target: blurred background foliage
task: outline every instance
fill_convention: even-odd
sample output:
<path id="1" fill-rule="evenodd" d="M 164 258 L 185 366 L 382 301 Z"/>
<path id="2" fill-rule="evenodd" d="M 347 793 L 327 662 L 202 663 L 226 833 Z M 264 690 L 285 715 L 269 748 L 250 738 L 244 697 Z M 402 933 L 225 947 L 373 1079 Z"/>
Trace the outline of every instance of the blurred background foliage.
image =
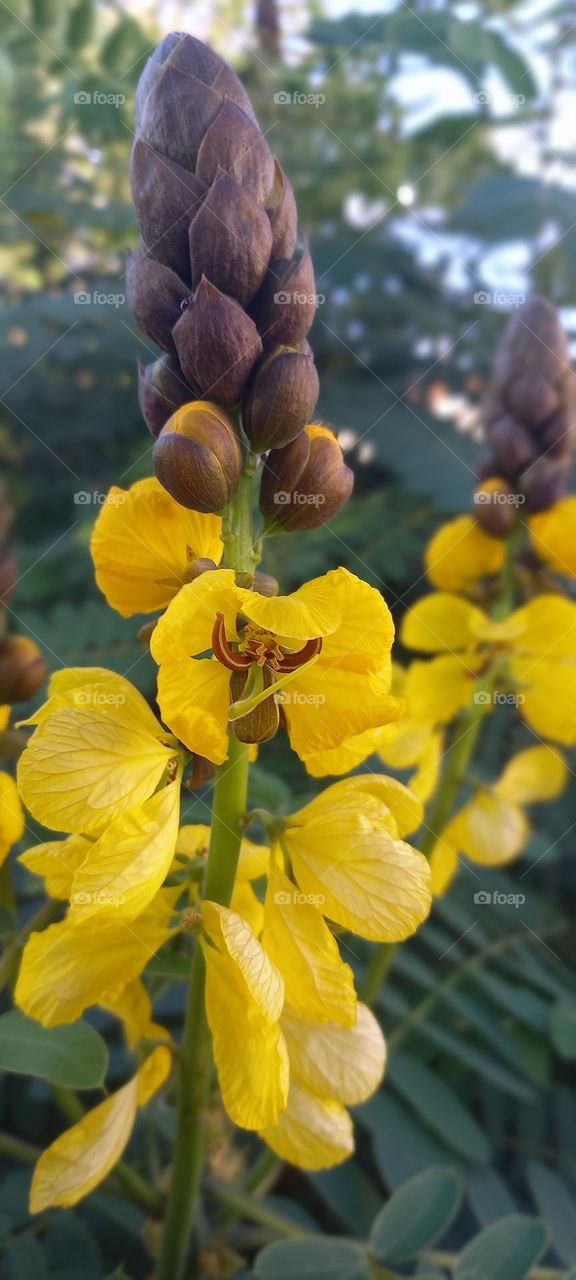
<path id="1" fill-rule="evenodd" d="M 425 0 L 361 8 L 259 0 L 255 11 L 241 0 L 139 6 L 108 0 L 0 0 L 0 239 L 1 309 L 0 472 L 13 502 L 22 580 L 10 605 L 11 627 L 38 637 L 52 666 L 100 663 L 124 672 L 150 695 L 153 671 L 130 622 L 113 615 L 96 592 L 87 543 L 99 502 L 111 483 L 126 484 L 150 472 L 150 442 L 136 403 L 136 361 L 155 358 L 125 308 L 125 249 L 137 239 L 127 179 L 135 85 L 151 46 L 173 25 L 202 35 L 236 63 L 276 152 L 293 181 L 322 296 L 312 336 L 322 383 L 321 415 L 338 429 L 357 473 L 356 497 L 329 530 L 272 540 L 265 565 L 287 588 L 340 562 L 383 589 L 396 614 L 424 587 L 421 564 L 425 540 L 443 517 L 468 506 L 479 449 L 482 397 L 495 347 L 507 314 L 534 288 L 559 304 L 569 329 L 576 316 L 574 84 L 576 29 L 570 4 Z M 571 855 L 576 814 L 573 792 L 544 813 L 524 861 L 511 873 L 473 879 L 465 873 L 414 942 L 399 949 L 378 1009 L 392 1049 L 387 1089 L 358 1113 L 360 1141 L 356 1160 L 326 1175 L 286 1172 L 272 1190 L 264 1177 L 259 1187 L 263 1207 L 312 1232 L 365 1237 L 386 1196 L 429 1167 L 454 1169 L 463 1197 L 459 1208 L 437 1176 L 431 1181 L 425 1260 L 403 1262 L 380 1223 L 374 1236 L 384 1275 L 444 1276 L 468 1240 L 506 1214 L 527 1215 L 514 1263 L 502 1261 L 502 1237 L 456 1270 L 457 1279 L 523 1280 L 542 1253 L 550 1274 L 576 1275 L 576 990 L 573 935 L 567 927 L 576 887 Z M 48 1214 L 31 1228 L 24 1204 L 29 1173 L 1 1157 L 0 1274 L 7 1279 L 148 1274 L 156 1229 L 134 1205 L 100 1191 L 77 1213 Z M 25 1142 L 45 1144 L 62 1126 L 58 1106 L 46 1083 L 9 1075 L 0 1084 L 1 1125 Z M 206 1276 L 238 1274 L 238 1255 L 270 1238 L 265 1224 L 248 1228 L 209 1191 L 200 1228 L 206 1247 Z M 254 802 L 282 809 L 312 785 L 278 739 L 262 752 L 253 780 Z M 169 1159 L 172 1113 L 158 1102 L 132 1150 L 142 1168 L 156 1169 Z M 525 733 L 498 710 L 491 719 L 478 771 L 492 778 L 511 750 L 527 744 Z M 213 1174 L 242 1182 L 253 1144 L 233 1146 L 228 1126 L 217 1118 Z M 511 904 L 482 912 L 472 899 L 484 887 L 510 894 L 532 860 L 523 918 Z M 362 1259 L 330 1246 L 314 1272 L 326 1280 L 365 1275 Z M 165 993 L 157 960 L 158 1016 L 176 1029 L 183 1004 L 179 985 Z M 303 1259 L 270 1254 L 255 1266 L 257 1276 L 301 1276 Z M 128 1055 L 103 1014 L 95 1024 L 109 1036 L 112 1073 L 122 1078 Z M 21 874 L 18 887 L 27 911 L 38 896 L 38 883 Z M 188 801 L 188 819 L 207 820 L 202 796 Z M 533 1231 L 536 1216 L 546 1219 L 548 1241 Z M 347 956 L 361 974 L 366 955 Z M 429 1250 L 446 1227 L 441 1254 Z"/>

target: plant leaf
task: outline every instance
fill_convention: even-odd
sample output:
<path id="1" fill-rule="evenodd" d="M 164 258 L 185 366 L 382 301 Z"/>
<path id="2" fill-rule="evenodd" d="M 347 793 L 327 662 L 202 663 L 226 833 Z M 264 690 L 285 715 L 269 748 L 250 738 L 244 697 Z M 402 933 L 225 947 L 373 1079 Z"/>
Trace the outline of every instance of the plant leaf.
<path id="1" fill-rule="evenodd" d="M 14 1073 L 41 1077 L 53 1084 L 80 1089 L 95 1088 L 102 1084 L 106 1073 L 108 1054 L 103 1038 L 85 1021 L 47 1029 L 15 1008 L 0 1017 L 0 1067 Z"/>
<path id="2" fill-rule="evenodd" d="M 493 1280 L 525 1280 L 545 1249 L 548 1238 L 547 1230 L 542 1223 L 521 1215 L 514 1215 L 502 1219 L 486 1229 L 468 1244 L 460 1256 L 454 1269 L 454 1280 L 477 1280 L 485 1276 Z"/>
<path id="3" fill-rule="evenodd" d="M 453 1170 L 441 1168 L 427 1170 L 403 1186 L 384 1206 L 373 1223 L 370 1240 L 379 1261 L 392 1264 L 400 1264 L 409 1260 L 442 1237 L 460 1207 L 463 1190 L 461 1180 Z"/>

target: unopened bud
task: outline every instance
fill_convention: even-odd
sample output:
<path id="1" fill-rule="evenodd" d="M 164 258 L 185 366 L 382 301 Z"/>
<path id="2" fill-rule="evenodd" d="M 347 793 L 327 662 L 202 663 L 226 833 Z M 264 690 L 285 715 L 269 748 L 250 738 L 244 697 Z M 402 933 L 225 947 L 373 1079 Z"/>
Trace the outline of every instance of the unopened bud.
<path id="1" fill-rule="evenodd" d="M 532 373 L 528 372 L 515 380 L 507 389 L 506 398 L 511 410 L 518 418 L 529 426 L 538 427 L 554 414 L 560 406 L 560 395 L 554 384 L 536 370 Z"/>
<path id="2" fill-rule="evenodd" d="M 14 552 L 7 550 L 0 550 L 0 605 L 9 600 L 19 580 L 19 565 L 17 557 Z"/>
<path id="3" fill-rule="evenodd" d="M 216 116 L 205 133 L 198 151 L 196 170 L 199 177 L 210 185 L 214 182 L 220 169 L 225 171 L 247 192 L 256 200 L 265 204 L 274 183 L 274 160 L 263 133 L 253 118 L 229 99 L 225 98 Z"/>
<path id="4" fill-rule="evenodd" d="M 180 316 L 182 308 L 187 302 L 189 292 L 182 280 L 168 267 L 158 262 L 142 248 L 135 252 L 128 252 L 127 281 L 128 302 L 138 325 L 151 340 L 170 353 L 175 353 L 173 329 Z"/>
<path id="5" fill-rule="evenodd" d="M 315 365 L 310 356 L 286 347 L 275 347 L 269 354 L 264 356 L 255 369 L 242 404 L 242 418 L 245 431 L 254 449 L 258 452 L 281 448 L 293 440 L 311 419 L 319 395 L 319 381 Z"/>
<path id="6" fill-rule="evenodd" d="M 207 189 L 205 184 L 194 174 L 166 156 L 159 154 L 144 138 L 136 137 L 131 158 L 130 175 L 134 207 L 144 242 L 153 249 L 154 257 L 177 274 L 187 286 L 191 283 L 189 240 L 190 223 Z"/>
<path id="7" fill-rule="evenodd" d="M 189 238 L 192 267 L 192 285 L 196 288 L 204 275 L 215 286 L 245 306 L 249 303 L 262 284 L 272 251 L 272 231 L 269 219 L 262 205 L 247 193 L 229 174 L 220 169 L 191 221 Z"/>
<path id="8" fill-rule="evenodd" d="M 553 506 L 562 495 L 565 486 L 570 463 L 570 459 L 565 457 L 556 458 L 550 453 L 537 458 L 530 468 L 521 476 L 519 482 L 521 490 L 525 496 L 528 511 L 535 513 L 546 510 Z"/>
<path id="9" fill-rule="evenodd" d="M 297 438 L 282 449 L 273 450 L 268 454 L 263 469 L 260 493 L 260 509 L 267 518 L 283 528 L 290 531 L 317 528 L 331 519 L 341 510 L 352 492 L 354 480 L 353 472 L 345 464 L 341 448 L 334 434 L 327 428 L 319 424 L 309 424 Z"/>
<path id="10" fill-rule="evenodd" d="M 15 635 L 7 638 L 0 645 L 0 703 L 9 704 L 26 701 L 35 695 L 45 680 L 47 673 L 47 666 L 41 651 L 33 640 L 23 635 Z"/>
<path id="11" fill-rule="evenodd" d="M 268 210 L 271 222 L 273 241 L 271 256 L 276 259 L 292 260 L 297 245 L 297 227 L 298 219 L 296 202 L 292 186 L 283 171 L 277 159 L 275 165 L 275 179 Z"/>
<path id="12" fill-rule="evenodd" d="M 309 252 L 307 247 L 299 260 L 271 259 L 263 285 L 253 303 L 252 310 L 258 329 L 266 343 L 273 342 L 295 347 L 306 337 L 313 323 L 317 302 L 314 272 Z"/>
<path id="13" fill-rule="evenodd" d="M 195 401 L 179 409 L 166 424 L 156 442 L 153 454 L 156 477 L 173 498 L 184 507 L 206 513 L 219 513 L 228 503 L 236 491 L 239 482 L 242 464 L 240 444 L 232 422 L 218 405 L 205 401 Z"/>
<path id="14" fill-rule="evenodd" d="M 515 495 L 507 481 L 501 477 L 493 475 L 487 478 L 476 488 L 474 500 L 474 516 L 477 522 L 484 531 L 494 537 L 503 538 L 507 537 L 516 526 L 518 518 L 518 507 Z"/>
<path id="15" fill-rule="evenodd" d="M 497 466 L 497 473 L 513 478 L 528 467 L 537 455 L 537 448 L 528 431 L 518 420 L 508 414 L 501 417 L 488 429 L 487 433 Z"/>
<path id="16" fill-rule="evenodd" d="M 141 411 L 152 435 L 157 437 L 165 423 L 182 404 L 189 403 L 193 395 L 193 390 L 185 378 L 176 358 L 167 355 L 146 366 L 138 365 L 138 394 Z"/>
<path id="17" fill-rule="evenodd" d="M 556 459 L 565 458 L 569 460 L 574 444 L 576 433 L 576 417 L 573 409 L 562 410 L 553 416 L 543 429 L 541 436 L 543 452 Z"/>
<path id="18" fill-rule="evenodd" d="M 262 350 L 262 344 L 254 323 L 238 303 L 221 292 L 204 277 L 182 313 L 174 329 L 174 341 L 185 376 L 199 391 L 202 396 L 210 396 L 226 407 L 232 407 L 239 402 L 253 367 Z"/>

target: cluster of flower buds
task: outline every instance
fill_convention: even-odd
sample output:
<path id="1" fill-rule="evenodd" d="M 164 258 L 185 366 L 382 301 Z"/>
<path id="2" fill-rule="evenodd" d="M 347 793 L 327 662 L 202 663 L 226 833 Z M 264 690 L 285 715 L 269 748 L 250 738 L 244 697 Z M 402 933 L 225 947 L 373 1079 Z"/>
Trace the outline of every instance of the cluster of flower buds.
<path id="1" fill-rule="evenodd" d="M 129 258 L 129 300 L 140 328 L 168 354 L 141 371 L 141 404 L 154 435 L 178 406 L 197 397 L 209 399 L 226 408 L 238 408 L 247 396 L 246 430 L 257 448 L 287 443 L 308 421 L 318 395 L 318 380 L 306 338 L 315 313 L 315 282 L 309 251 L 297 252 L 297 211 L 292 189 L 257 123 L 248 96 L 231 67 L 193 36 L 173 33 L 160 44 L 146 66 L 138 87 L 136 133 L 131 165 L 133 199 L 142 237 L 141 248 Z M 266 439 L 271 399 L 290 405 L 282 439 L 272 421 L 273 439 Z"/>
<path id="2" fill-rule="evenodd" d="M 535 296 L 517 312 L 509 324 L 496 355 L 492 387 L 486 409 L 486 433 L 491 453 L 482 468 L 480 488 L 476 499 L 475 516 L 486 532 L 502 536 L 513 528 L 520 505 L 530 512 L 542 511 L 554 504 L 562 493 L 570 466 L 576 428 L 575 380 L 570 363 L 568 343 L 556 309 L 545 299 Z"/>
<path id="3" fill-rule="evenodd" d="M 297 210 L 293 191 L 254 117 L 249 99 L 235 73 L 217 54 L 190 35 L 173 33 L 159 45 L 143 71 L 137 94 L 136 136 L 131 161 L 132 192 L 141 234 L 141 247 L 128 258 L 128 295 L 137 323 L 165 354 L 139 371 L 140 408 L 156 441 L 154 459 L 157 478 L 180 504 L 199 511 L 221 511 L 233 496 L 239 481 L 242 460 L 236 425 L 238 419 L 252 452 L 268 455 L 262 486 L 261 508 L 272 522 L 288 529 L 316 527 L 332 517 L 348 498 L 353 481 L 334 436 L 327 429 L 309 426 L 319 394 L 318 376 L 307 337 L 316 309 L 315 281 L 309 249 L 297 247 Z"/>

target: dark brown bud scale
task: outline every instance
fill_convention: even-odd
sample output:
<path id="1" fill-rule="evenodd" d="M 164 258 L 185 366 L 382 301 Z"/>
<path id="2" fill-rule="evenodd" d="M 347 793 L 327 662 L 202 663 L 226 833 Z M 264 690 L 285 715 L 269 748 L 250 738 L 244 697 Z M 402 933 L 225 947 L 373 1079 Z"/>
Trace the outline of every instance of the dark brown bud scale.
<path id="1" fill-rule="evenodd" d="M 46 679 L 47 673 L 47 666 L 41 651 L 37 645 L 31 638 L 21 635 L 14 635 L 4 639 L 0 645 L 0 703 L 11 704 L 28 700 L 36 694 Z"/>
<path id="2" fill-rule="evenodd" d="M 244 428 L 253 448 L 259 452 L 283 447 L 296 437 L 311 419 L 319 396 L 319 379 L 312 357 L 287 347 L 278 346 L 271 349 L 256 366 L 242 404 L 242 419 Z"/>
<path id="3" fill-rule="evenodd" d="M 187 378 L 197 386 L 202 396 L 211 398 L 226 407 L 233 407 L 239 402 L 245 385 L 253 367 L 262 350 L 262 344 L 254 323 L 240 305 L 203 278 L 174 328 L 174 339 L 182 368 Z"/>
<path id="4" fill-rule="evenodd" d="M 332 432 L 321 424 L 310 424 L 297 438 L 283 449 L 273 450 L 267 456 L 263 470 L 260 494 L 260 509 L 267 519 L 289 531 L 317 528 L 333 518 L 342 508 L 352 493 L 354 479 L 353 472 L 345 464 L 341 448 Z"/>
<path id="5" fill-rule="evenodd" d="M 218 405 L 203 401 L 196 401 L 179 409 L 168 422 L 157 439 L 153 454 L 155 473 L 160 482 L 178 503 L 192 510 L 217 513 L 223 510 L 235 493 L 239 482 L 242 464 L 240 444 L 232 422 Z"/>

